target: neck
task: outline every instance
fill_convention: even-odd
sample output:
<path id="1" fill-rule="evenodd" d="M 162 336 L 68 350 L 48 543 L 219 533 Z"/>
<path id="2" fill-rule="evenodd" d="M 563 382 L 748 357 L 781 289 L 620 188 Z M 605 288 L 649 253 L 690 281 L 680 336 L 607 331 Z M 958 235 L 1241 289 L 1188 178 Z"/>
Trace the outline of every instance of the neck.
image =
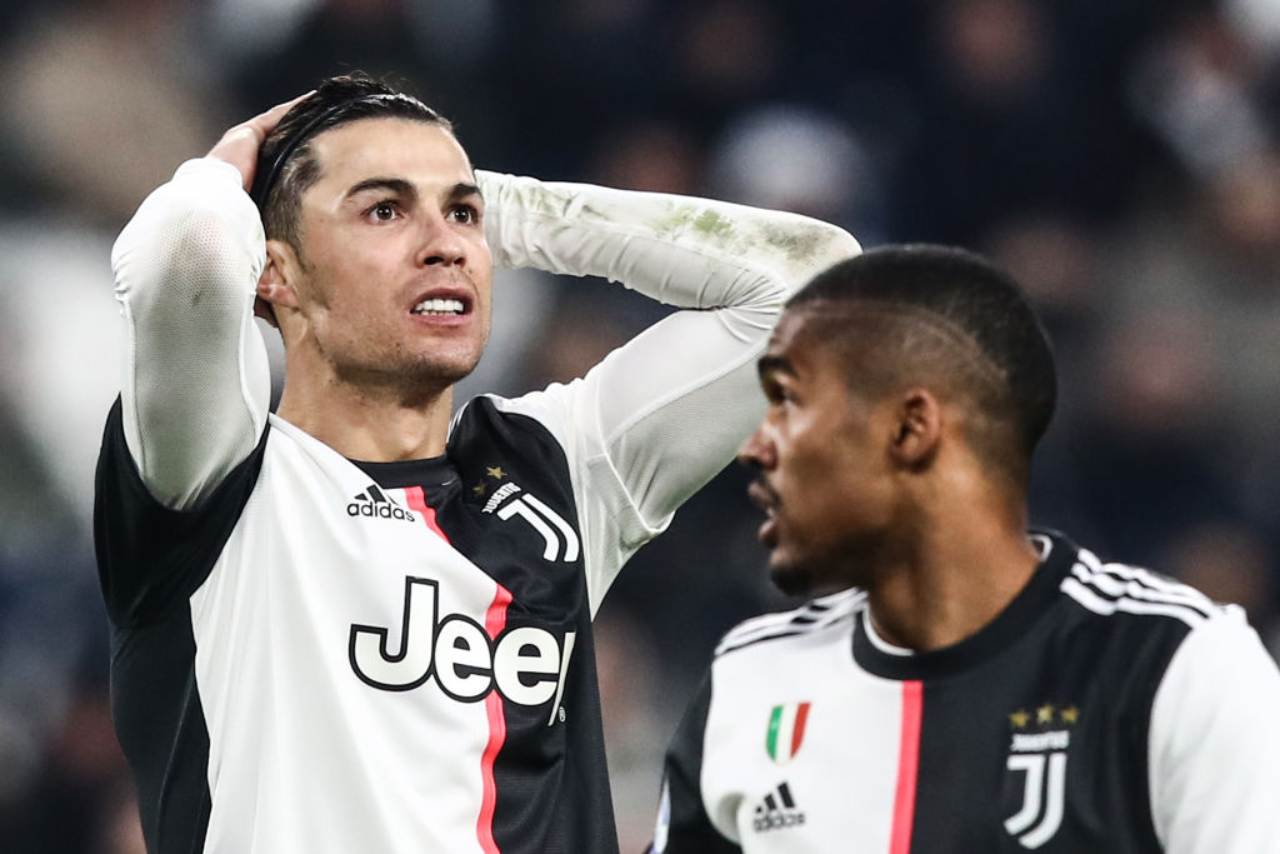
<path id="1" fill-rule="evenodd" d="M 402 388 L 346 381 L 332 375 L 316 380 L 314 372 L 287 371 L 285 391 L 278 412 L 279 416 L 348 458 L 372 462 L 387 462 L 435 457 L 444 454 L 452 406 L 452 385 L 431 391 L 411 393 Z"/>
<path id="2" fill-rule="evenodd" d="M 977 633 L 1007 607 L 1032 577 L 1040 560 L 1026 533 L 1026 511 L 1021 501 L 1015 506 L 994 506 L 990 497 L 986 506 L 963 502 L 922 514 L 908 536 L 871 574 L 874 580 L 868 587 L 870 612 L 877 632 L 889 643 L 924 653 L 953 645 Z"/>

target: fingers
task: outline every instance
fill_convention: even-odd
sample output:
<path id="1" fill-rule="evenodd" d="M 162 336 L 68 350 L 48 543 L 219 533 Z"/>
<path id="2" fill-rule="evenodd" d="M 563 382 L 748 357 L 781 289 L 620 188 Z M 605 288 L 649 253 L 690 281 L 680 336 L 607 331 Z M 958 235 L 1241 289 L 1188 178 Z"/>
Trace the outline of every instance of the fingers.
<path id="1" fill-rule="evenodd" d="M 313 94 L 313 90 L 274 107 L 228 130 L 209 152 L 209 156 L 231 163 L 241 172 L 243 186 L 247 192 L 251 188 L 259 149 L 266 137 L 293 106 Z"/>
<path id="2" fill-rule="evenodd" d="M 311 90 L 290 100 L 277 105 L 249 120 L 245 124 L 255 129 L 264 138 L 279 122 L 292 107 L 313 94 L 315 90 Z"/>

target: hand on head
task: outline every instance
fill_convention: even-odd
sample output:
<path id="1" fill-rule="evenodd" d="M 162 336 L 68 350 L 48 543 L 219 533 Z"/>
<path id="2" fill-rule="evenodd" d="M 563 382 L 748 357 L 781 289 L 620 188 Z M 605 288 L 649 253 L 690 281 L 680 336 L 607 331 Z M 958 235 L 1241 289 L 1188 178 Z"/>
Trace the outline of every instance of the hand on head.
<path id="1" fill-rule="evenodd" d="M 294 105 L 313 94 L 313 90 L 280 104 L 256 116 L 227 130 L 215 146 L 209 151 L 208 156 L 230 163 L 240 172 L 244 189 L 248 192 L 252 186 L 260 147 L 267 136 Z M 255 299 L 254 311 L 256 316 L 261 317 L 273 326 L 277 325 L 275 315 L 269 304 L 260 297 Z"/>
<path id="2" fill-rule="evenodd" d="M 215 146 L 209 151 L 208 156 L 228 162 L 240 171 L 244 188 L 247 192 L 252 186 L 260 147 L 268 134 L 294 105 L 313 94 L 313 90 L 281 104 L 227 130 Z"/>

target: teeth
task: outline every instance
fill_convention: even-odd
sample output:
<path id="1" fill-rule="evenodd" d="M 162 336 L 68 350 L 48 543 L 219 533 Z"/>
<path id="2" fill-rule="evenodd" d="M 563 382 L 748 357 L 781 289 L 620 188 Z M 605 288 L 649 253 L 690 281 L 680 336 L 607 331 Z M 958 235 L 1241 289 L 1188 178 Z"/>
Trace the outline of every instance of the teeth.
<path id="1" fill-rule="evenodd" d="M 464 306 L 460 300 L 435 298 L 422 301 L 413 308 L 413 313 L 418 314 L 463 314 Z"/>

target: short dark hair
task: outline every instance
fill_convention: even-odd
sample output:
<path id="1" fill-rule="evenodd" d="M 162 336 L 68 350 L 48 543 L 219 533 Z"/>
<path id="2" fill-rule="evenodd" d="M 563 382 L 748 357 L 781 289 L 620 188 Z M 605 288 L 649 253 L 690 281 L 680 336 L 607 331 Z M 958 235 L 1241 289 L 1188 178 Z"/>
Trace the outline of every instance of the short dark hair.
<path id="1" fill-rule="evenodd" d="M 838 346 L 859 347 L 861 365 L 875 365 L 881 375 L 907 380 L 927 362 L 947 373 L 952 384 L 976 403 L 977 415 L 996 429 L 980 446 L 994 461 L 1025 480 L 1033 450 L 1049 425 L 1056 404 L 1057 386 L 1054 358 L 1048 335 L 1022 289 L 1010 276 L 976 253 L 953 247 L 920 244 L 883 247 L 841 262 L 820 274 L 788 301 L 787 310 L 814 309 L 821 318 L 839 305 L 876 311 L 875 323 L 854 325 L 842 322 L 848 315 L 837 310 L 822 332 Z M 931 336 L 932 346 L 920 346 L 926 325 L 944 334 Z M 871 340 L 841 341 L 852 337 L 865 338 L 869 327 Z"/>
<path id="2" fill-rule="evenodd" d="M 326 78 L 313 93 L 292 107 L 268 135 L 260 147 L 253 185 L 250 194 L 259 207 L 267 237 L 284 239 L 300 252 L 297 218 L 301 196 L 320 176 L 319 165 L 309 148 L 309 141 L 322 132 L 359 119 L 389 117 L 405 118 L 439 125 L 452 132 L 451 123 L 416 98 L 360 73 Z"/>

